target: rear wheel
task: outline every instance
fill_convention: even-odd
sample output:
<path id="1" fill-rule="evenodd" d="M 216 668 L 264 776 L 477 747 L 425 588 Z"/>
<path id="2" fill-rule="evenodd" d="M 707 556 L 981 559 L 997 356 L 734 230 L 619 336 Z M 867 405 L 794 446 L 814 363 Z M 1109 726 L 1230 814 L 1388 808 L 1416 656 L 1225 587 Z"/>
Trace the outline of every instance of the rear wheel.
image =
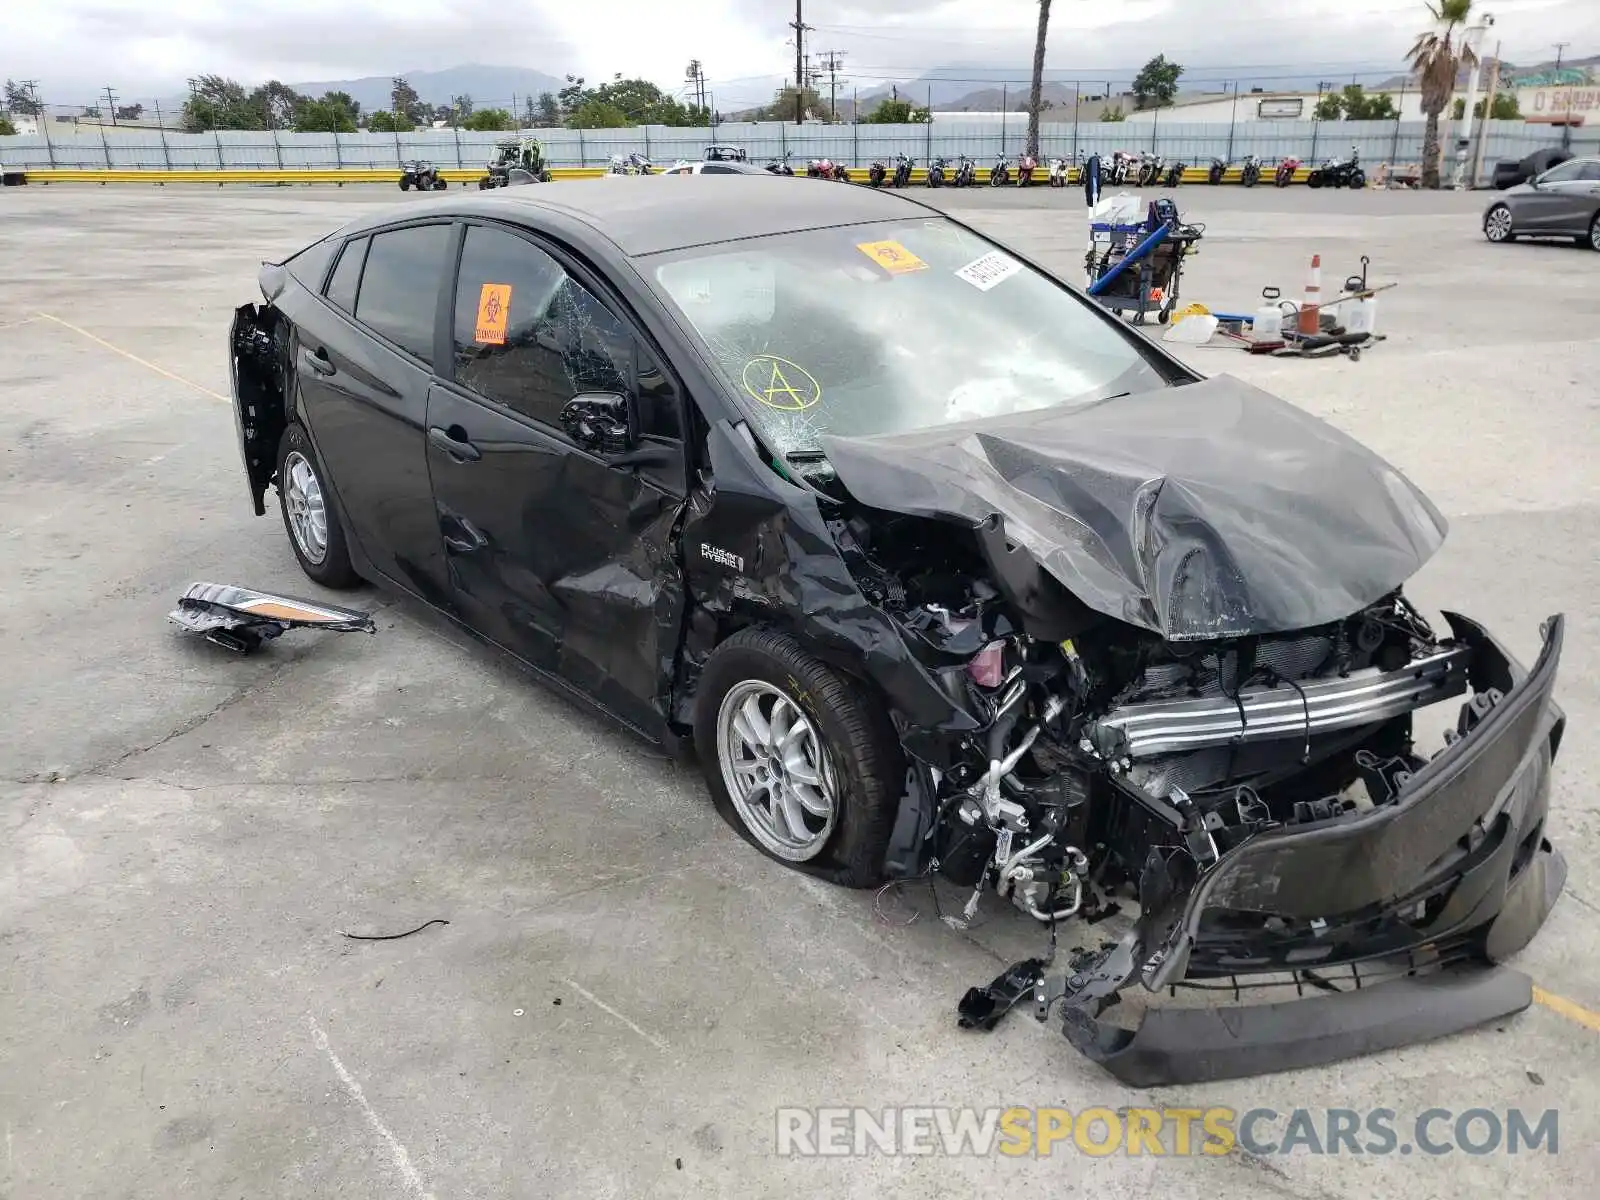
<path id="1" fill-rule="evenodd" d="M 304 573 L 315 582 L 333 589 L 349 589 L 361 583 L 349 557 L 345 536 L 332 503 L 320 462 L 302 425 L 290 423 L 280 442 L 277 479 L 282 514 L 292 547 Z"/>
<path id="2" fill-rule="evenodd" d="M 403 177 L 399 182 L 400 191 L 410 191 L 411 182 L 409 178 Z"/>
<path id="3" fill-rule="evenodd" d="M 433 189 L 437 191 L 447 190 L 448 186 L 448 182 L 442 178 L 435 178 L 433 185 Z"/>
<path id="4" fill-rule="evenodd" d="M 903 759 L 880 702 L 874 702 L 860 686 L 804 652 L 790 636 L 752 628 L 734 635 L 717 648 L 705 665 L 700 684 L 695 725 L 696 748 L 717 810 L 742 837 L 775 860 L 847 887 L 870 887 L 882 882 L 885 853 L 897 811 L 903 772 Z"/>
<path id="5" fill-rule="evenodd" d="M 1596 251 L 1600 251 L 1600 212 L 1597 212 L 1591 222 L 1587 241 L 1590 248 Z"/>
<path id="6" fill-rule="evenodd" d="M 1357 171 L 1350 176 L 1348 183 L 1350 189 L 1355 190 L 1364 189 L 1366 182 L 1365 172 Z"/>
<path id="7" fill-rule="evenodd" d="M 1484 217 L 1484 230 L 1486 238 L 1493 243 L 1510 242 L 1515 236 L 1512 214 L 1508 206 L 1502 203 L 1492 206 Z"/>

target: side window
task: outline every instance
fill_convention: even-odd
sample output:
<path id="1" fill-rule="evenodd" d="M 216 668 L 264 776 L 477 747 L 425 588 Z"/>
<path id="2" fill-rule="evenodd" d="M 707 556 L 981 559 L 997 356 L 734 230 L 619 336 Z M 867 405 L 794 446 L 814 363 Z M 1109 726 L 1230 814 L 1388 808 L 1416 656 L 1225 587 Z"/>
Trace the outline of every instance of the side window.
<path id="1" fill-rule="evenodd" d="M 583 392 L 632 392 L 634 338 L 624 324 L 545 252 L 523 239 L 497 229 L 474 226 L 467 231 L 456 290 L 453 339 L 456 380 L 492 400 L 559 430 L 561 410 L 572 397 Z"/>
<path id="2" fill-rule="evenodd" d="M 328 284 L 325 297 L 336 306 L 348 313 L 354 313 L 358 286 L 369 242 L 368 238 L 363 237 L 346 243 Z"/>
<path id="3" fill-rule="evenodd" d="M 637 408 L 641 435 L 675 441 L 683 441 L 682 421 L 677 391 L 650 351 L 640 344 L 637 350 Z"/>
<path id="4" fill-rule="evenodd" d="M 1548 183 L 1569 182 L 1580 178 L 1582 166 L 1580 162 L 1574 161 L 1560 164 L 1551 168 L 1539 177 L 1542 183 Z"/>
<path id="5" fill-rule="evenodd" d="M 432 361 L 435 314 L 441 274 L 445 269 L 451 226 L 439 224 L 403 228 L 373 235 L 361 279 L 355 315 L 362 322 L 407 351 L 427 361 Z"/>
<path id="6" fill-rule="evenodd" d="M 1581 178 L 1586 181 L 1600 181 L 1600 161 L 1589 161 L 1584 164 L 1581 174 Z"/>

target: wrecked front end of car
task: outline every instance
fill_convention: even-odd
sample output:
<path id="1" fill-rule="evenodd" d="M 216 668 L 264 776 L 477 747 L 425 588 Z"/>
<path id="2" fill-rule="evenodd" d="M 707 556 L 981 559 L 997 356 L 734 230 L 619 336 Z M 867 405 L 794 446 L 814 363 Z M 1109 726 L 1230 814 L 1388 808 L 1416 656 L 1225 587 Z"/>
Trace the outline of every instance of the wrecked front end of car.
<path id="1" fill-rule="evenodd" d="M 1445 520 L 1394 468 L 1326 425 L 1235 380 L 1214 380 L 1106 402 L 883 437 L 822 439 L 838 504 L 828 530 L 861 595 L 895 626 L 907 656 L 946 692 L 951 716 L 936 727 L 899 715 L 909 780 L 887 859 L 892 877 L 940 874 L 973 892 L 959 923 L 992 891 L 1049 927 L 1052 954 L 1020 962 L 961 1001 L 961 1024 L 985 1030 L 1026 999 L 1041 1021 L 1056 1012 L 1074 1046 L 1131 1085 L 1196 1082 L 1318 1064 L 1452 1033 L 1528 1006 L 1532 984 L 1496 963 L 1522 948 L 1546 918 L 1564 882 L 1564 862 L 1545 837 L 1551 769 L 1564 722 L 1552 696 L 1564 629 L 1559 615 L 1544 623 L 1539 658 L 1528 671 L 1470 618 L 1447 612 L 1448 633 L 1435 632 L 1400 588 L 1444 540 Z M 1136 983 L 1148 993 L 1272 984 L 1296 989 L 1289 1003 L 1149 1010 L 1135 1029 L 1106 1017 Z M 1052 962 L 1057 923 L 1095 923 L 1136 905 L 1131 929 L 1098 950 Z M 1418 709 L 1459 701 L 1443 750 L 1424 753 L 1412 731 Z"/>

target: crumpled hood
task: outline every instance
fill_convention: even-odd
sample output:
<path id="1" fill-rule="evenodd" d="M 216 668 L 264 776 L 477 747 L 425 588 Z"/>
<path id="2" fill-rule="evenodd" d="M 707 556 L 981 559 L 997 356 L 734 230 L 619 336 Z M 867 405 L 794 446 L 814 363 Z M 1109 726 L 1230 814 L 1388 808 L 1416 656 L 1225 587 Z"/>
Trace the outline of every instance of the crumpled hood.
<path id="1" fill-rule="evenodd" d="M 1441 546 L 1448 525 L 1432 503 L 1391 465 L 1327 423 L 1231 376 L 1074 407 L 1051 408 L 900 434 L 860 437 L 823 436 L 822 445 L 842 485 L 862 504 L 887 511 L 978 524 L 999 513 L 1009 539 L 1025 548 L 1043 569 L 1094 610 L 1177 641 L 1287 632 L 1341 620 L 1379 599 L 1410 577 Z"/>

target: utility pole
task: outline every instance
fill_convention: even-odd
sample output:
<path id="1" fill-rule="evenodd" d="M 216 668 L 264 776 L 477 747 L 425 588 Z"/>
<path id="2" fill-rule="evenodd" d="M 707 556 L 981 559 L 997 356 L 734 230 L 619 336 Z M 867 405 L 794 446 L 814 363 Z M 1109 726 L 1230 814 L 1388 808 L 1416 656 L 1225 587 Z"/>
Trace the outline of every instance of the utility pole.
<path id="1" fill-rule="evenodd" d="M 830 88 L 830 120 L 834 122 L 838 121 L 836 105 L 837 74 L 842 69 L 844 52 L 836 50 L 823 51 L 822 70 L 828 73 Z"/>
<path id="2" fill-rule="evenodd" d="M 704 109 L 706 105 L 705 77 L 702 63 L 697 59 L 691 59 L 686 70 L 685 79 L 689 82 L 696 98 L 697 107 Z"/>
<path id="3" fill-rule="evenodd" d="M 111 87 L 107 86 L 104 90 L 107 101 L 109 115 L 113 125 L 117 124 L 116 105 L 116 97 Z"/>
<path id="4" fill-rule="evenodd" d="M 1556 51 L 1556 57 L 1553 78 L 1556 104 L 1558 111 L 1562 94 L 1559 71 L 1560 73 L 1563 51 L 1571 42 L 1559 42 L 1554 44 Z M 1563 115 L 1563 149 L 1570 147 L 1571 131 L 1571 111 L 1569 107 Z"/>
<path id="5" fill-rule="evenodd" d="M 49 138 L 48 116 L 42 103 L 39 99 L 36 80 L 24 80 L 21 85 L 27 90 L 34 110 L 33 114 L 39 131 L 43 137 L 45 143 L 49 165 L 53 168 L 55 164 L 54 150 Z"/>
<path id="6" fill-rule="evenodd" d="M 1488 132 L 1488 123 L 1491 118 L 1497 91 L 1501 49 L 1501 43 L 1497 42 L 1491 67 L 1484 107 L 1484 116 L 1478 127 L 1478 136 L 1475 148 L 1470 185 L 1475 186 L 1482 175 L 1482 166 Z"/>
<path id="7" fill-rule="evenodd" d="M 803 0 L 796 0 L 794 21 L 791 25 L 795 34 L 795 122 L 798 126 L 804 122 L 804 92 L 806 85 L 804 42 L 804 34 L 810 27 L 803 22 Z"/>

